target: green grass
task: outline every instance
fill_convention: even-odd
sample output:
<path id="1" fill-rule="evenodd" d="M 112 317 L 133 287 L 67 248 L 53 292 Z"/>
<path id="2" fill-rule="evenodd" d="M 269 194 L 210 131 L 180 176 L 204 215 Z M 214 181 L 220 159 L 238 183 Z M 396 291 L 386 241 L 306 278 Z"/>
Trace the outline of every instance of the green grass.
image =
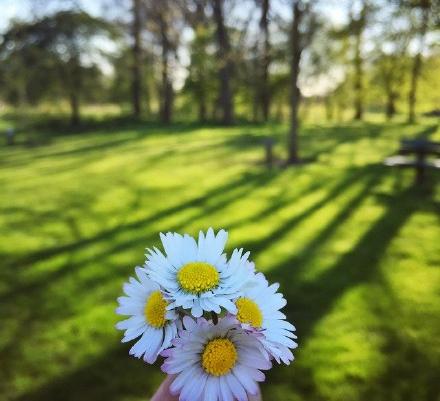
<path id="1" fill-rule="evenodd" d="M 300 346 L 291 367 L 274 366 L 262 388 L 265 401 L 438 400 L 440 361 L 440 207 L 439 174 L 433 174 L 422 188 L 412 187 L 412 171 L 396 171 L 382 166 L 381 161 L 397 149 L 399 137 L 427 136 L 439 139 L 440 131 L 432 119 L 416 125 L 374 123 L 304 126 L 301 142 L 303 155 L 312 162 L 293 168 L 267 170 L 262 164 L 261 137 L 270 134 L 283 138 L 286 127 L 245 125 L 229 129 L 179 124 L 168 128 L 152 125 L 128 125 L 106 130 L 97 127 L 80 135 L 35 136 L 33 141 L 18 139 L 19 146 L 0 148 L 0 400 L 46 400 L 147 400 L 163 377 L 157 366 L 150 367 L 128 356 L 129 345 L 119 343 L 121 335 L 114 329 L 116 300 L 123 282 L 144 259 L 144 247 L 158 244 L 158 232 L 172 230 L 194 234 L 210 226 L 230 230 L 229 250 L 240 245 L 250 250 L 259 269 L 278 282 L 288 301 L 286 312 L 297 327 Z"/>

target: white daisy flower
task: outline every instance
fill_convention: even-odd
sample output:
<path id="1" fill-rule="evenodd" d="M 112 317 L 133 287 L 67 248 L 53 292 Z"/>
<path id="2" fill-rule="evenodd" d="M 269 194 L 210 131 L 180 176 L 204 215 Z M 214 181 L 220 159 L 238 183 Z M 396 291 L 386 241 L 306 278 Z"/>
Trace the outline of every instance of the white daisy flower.
<path id="1" fill-rule="evenodd" d="M 291 349 L 297 348 L 297 343 L 291 339 L 298 338 L 293 333 L 296 329 L 292 324 L 285 320 L 286 316 L 279 310 L 286 305 L 286 301 L 281 293 L 276 292 L 279 287 L 278 282 L 269 286 L 267 281 L 262 273 L 259 273 L 254 276 L 254 281 L 243 290 L 243 295 L 235 300 L 235 304 L 237 308 L 236 318 L 242 323 L 244 328 L 250 328 L 264 334 L 258 338 L 270 356 L 274 357 L 278 363 L 282 362 L 289 364 L 294 358 Z"/>
<path id="2" fill-rule="evenodd" d="M 271 363 L 262 355 L 261 346 L 255 334 L 244 331 L 233 316 L 227 316 L 219 320 L 217 326 L 201 317 L 196 321 L 186 315 L 183 321 L 185 328 L 174 341 L 175 348 L 170 348 L 161 354 L 167 358 L 162 366 L 162 370 L 167 373 L 176 376 L 170 387 L 170 392 L 175 395 L 180 394 L 179 401 L 248 401 L 248 395 L 255 395 L 259 392 L 257 382 L 264 381 L 265 377 L 261 370 L 271 369 Z"/>
<path id="3" fill-rule="evenodd" d="M 220 313 L 222 307 L 232 313 L 236 313 L 236 305 L 230 301 L 240 295 L 241 288 L 250 278 L 252 273 L 247 259 L 250 253 L 243 254 L 243 250 L 235 250 L 228 262 L 223 252 L 228 235 L 226 231 L 221 230 L 215 235 L 211 227 L 206 234 L 200 231 L 198 241 L 186 234 L 182 235 L 175 233 L 160 234 L 162 242 L 166 255 L 156 248 L 147 252 L 146 268 L 150 277 L 164 288 L 170 300 L 169 309 L 180 307 L 191 310 L 191 314 L 195 317 L 201 317 L 204 311 Z"/>
<path id="4" fill-rule="evenodd" d="M 131 276 L 128 282 L 124 284 L 123 289 L 126 295 L 118 298 L 119 306 L 116 310 L 117 314 L 132 316 L 126 320 L 117 323 L 116 328 L 125 331 L 122 342 L 128 342 L 140 336 L 141 337 L 130 350 L 130 354 L 138 358 L 142 358 L 149 363 L 154 363 L 160 353 L 161 352 L 172 345 L 172 340 L 177 336 L 177 326 L 175 320 L 178 316 L 174 311 L 167 310 L 168 303 L 165 299 L 158 284 L 149 279 L 144 269 L 136 266 L 137 280 Z"/>

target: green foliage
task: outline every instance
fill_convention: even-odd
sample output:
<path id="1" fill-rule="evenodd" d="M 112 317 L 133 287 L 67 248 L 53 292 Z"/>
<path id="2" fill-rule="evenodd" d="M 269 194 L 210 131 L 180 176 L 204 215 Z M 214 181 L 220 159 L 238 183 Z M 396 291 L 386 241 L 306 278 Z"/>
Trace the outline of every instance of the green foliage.
<path id="1" fill-rule="evenodd" d="M 113 76 L 107 77 L 108 89 L 105 94 L 105 98 L 110 102 L 117 104 L 128 104 L 132 98 L 132 77 L 128 72 L 132 70 L 133 64 L 133 60 L 132 49 L 125 45 L 117 54 L 110 57 L 114 72 Z M 156 66 L 153 62 L 154 55 L 148 49 L 144 49 L 141 69 L 142 81 L 141 90 L 144 96 L 146 114 L 150 115 L 154 100 L 157 104 L 158 99 L 157 82 L 159 78 L 159 73 Z"/>
<path id="2" fill-rule="evenodd" d="M 190 100 L 187 104 L 189 111 L 197 106 L 201 107 L 205 107 L 205 117 L 214 115 L 216 104 L 218 87 L 217 80 L 217 74 L 216 57 L 213 51 L 213 27 L 202 23 L 198 23 L 195 28 L 194 37 L 190 45 L 190 64 L 188 68 L 188 73 L 183 90 L 184 95 L 189 95 Z M 202 113 L 199 109 L 199 118 Z"/>
<path id="3" fill-rule="evenodd" d="M 158 231 L 174 230 L 196 234 L 200 229 L 224 227 L 230 231 L 229 247 L 244 246 L 271 280 L 278 281 L 288 300 L 287 315 L 297 326 L 300 347 L 291 367 L 274 367 L 262 388 L 265 401 L 329 400 L 377 400 L 434 401 L 439 394 L 440 328 L 439 212 L 440 192 L 433 175 L 424 188 L 412 188 L 413 172 L 388 170 L 381 161 L 397 148 L 399 138 L 422 136 L 440 139 L 437 121 L 425 120 L 418 125 L 376 122 L 339 125 L 305 125 L 301 139 L 304 157 L 315 161 L 293 168 L 268 170 L 260 164 L 263 158 L 262 139 L 270 134 L 280 141 L 276 151 L 280 151 L 287 127 L 277 125 L 261 126 L 244 125 L 229 129 L 190 125 L 175 125 L 168 128 L 147 124 L 119 126 L 114 122 L 80 135 L 48 135 L 46 131 L 26 132 L 36 146 L 28 149 L 19 132 L 17 147 L 0 147 L 0 261 L 0 358 L 1 362 L 0 399 L 29 401 L 44 400 L 147 400 L 163 377 L 160 371 L 128 356 L 129 345 L 123 345 L 114 327 L 117 318 L 114 311 L 122 283 L 144 259 L 144 247 L 159 244 Z"/>
<path id="4" fill-rule="evenodd" d="M 52 99 L 70 95 L 74 92 L 80 94 L 85 87 L 90 100 L 94 99 L 93 91 L 100 87 L 101 70 L 87 58 L 96 51 L 92 43 L 92 39 L 100 35 L 105 35 L 115 38 L 118 32 L 113 25 L 102 19 L 93 17 L 82 11 L 61 11 L 35 21 L 25 22 L 15 21 L 3 36 L 0 45 L 0 58 L 1 62 L 0 73 L 4 85 L 2 91 L 6 99 L 16 104 L 27 102 L 34 103 L 48 98 Z"/>

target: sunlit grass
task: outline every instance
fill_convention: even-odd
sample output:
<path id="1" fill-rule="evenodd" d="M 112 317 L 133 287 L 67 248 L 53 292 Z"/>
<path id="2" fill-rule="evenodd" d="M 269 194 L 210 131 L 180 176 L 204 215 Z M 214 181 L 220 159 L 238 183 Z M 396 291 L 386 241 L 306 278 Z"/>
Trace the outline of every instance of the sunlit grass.
<path id="1" fill-rule="evenodd" d="M 158 231 L 177 230 L 193 234 L 210 226 L 231 230 L 229 247 L 246 246 L 260 269 L 279 282 L 289 302 L 286 313 L 297 326 L 300 346 L 293 366 L 273 368 L 263 388 L 265 401 L 306 400 L 435 400 L 440 390 L 437 379 L 440 362 L 440 244 L 438 175 L 432 175 L 422 188 L 412 188 L 412 171 L 393 171 L 382 166 L 382 160 L 396 150 L 399 138 L 423 135 L 439 139 L 440 133 L 434 120 L 426 120 L 418 125 L 375 122 L 357 124 L 305 126 L 301 140 L 302 153 L 309 162 L 295 168 L 267 170 L 261 163 L 263 159 L 262 138 L 270 134 L 278 138 L 277 153 L 282 156 L 285 126 L 244 126 L 227 128 L 178 125 L 168 128 L 148 124 L 110 130 L 94 129 L 79 135 L 54 135 L 47 138 L 39 131 L 31 147 L 19 136 L 17 147 L 0 147 L 0 248 L 1 266 L 0 275 L 0 399 L 25 400 L 146 400 L 162 377 L 158 367 L 148 367 L 127 356 L 128 346 L 119 343 L 120 336 L 113 327 L 117 319 L 113 309 L 122 284 L 136 264 L 142 264 L 145 247 L 158 244 Z"/>

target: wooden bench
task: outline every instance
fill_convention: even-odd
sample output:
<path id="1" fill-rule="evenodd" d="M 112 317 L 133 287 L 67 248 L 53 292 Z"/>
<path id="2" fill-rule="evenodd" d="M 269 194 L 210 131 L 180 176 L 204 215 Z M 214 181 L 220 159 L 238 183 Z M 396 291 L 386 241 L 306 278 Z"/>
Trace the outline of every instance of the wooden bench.
<path id="1" fill-rule="evenodd" d="M 387 158 L 384 162 L 386 166 L 406 168 L 414 168 L 416 172 L 415 181 L 418 184 L 423 183 L 427 169 L 440 169 L 440 159 L 429 159 L 430 156 L 440 156 L 440 142 L 435 142 L 422 139 L 416 139 L 414 140 L 402 140 L 400 144 L 400 148 L 397 155 Z"/>

